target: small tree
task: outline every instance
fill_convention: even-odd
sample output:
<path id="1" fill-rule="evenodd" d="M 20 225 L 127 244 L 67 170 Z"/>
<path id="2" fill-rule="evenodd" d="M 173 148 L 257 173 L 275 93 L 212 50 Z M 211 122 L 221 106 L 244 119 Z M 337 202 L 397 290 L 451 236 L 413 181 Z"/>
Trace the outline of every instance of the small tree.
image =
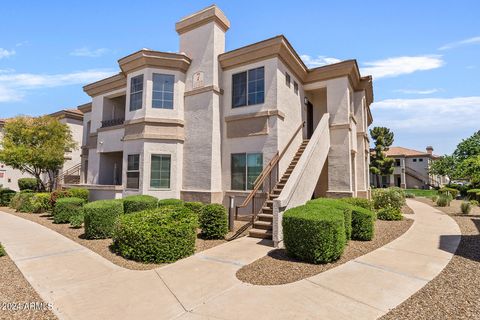
<path id="1" fill-rule="evenodd" d="M 76 148 L 76 145 L 72 138 L 70 130 L 67 125 L 59 122 L 58 119 L 48 116 L 44 116 L 36 118 L 24 116 L 18 116 L 18 117 L 7 120 L 4 127 L 4 135 L 1 143 L 2 147 L 0 151 L 0 162 L 19 170 L 30 174 L 37 179 L 39 190 L 52 189 L 56 178 L 56 174 L 63 164 L 65 160 L 64 155 L 66 151 Z M 47 186 L 42 179 L 42 174 L 46 174 L 48 182 Z"/>
<path id="2" fill-rule="evenodd" d="M 393 143 L 394 139 L 394 134 L 388 128 L 384 127 L 375 127 L 370 130 L 370 134 L 375 143 L 374 153 L 371 157 L 370 170 L 372 173 L 376 175 L 377 181 L 377 186 L 380 186 L 380 176 L 393 174 L 394 169 L 393 165 L 394 163 L 394 158 L 388 158 L 385 153 Z"/>
<path id="3" fill-rule="evenodd" d="M 443 157 L 432 162 L 429 169 L 429 173 L 434 175 L 445 176 L 449 178 L 450 180 L 454 178 L 457 174 L 456 172 L 457 170 L 457 166 L 458 164 L 456 158 L 453 156 L 445 155 Z"/>

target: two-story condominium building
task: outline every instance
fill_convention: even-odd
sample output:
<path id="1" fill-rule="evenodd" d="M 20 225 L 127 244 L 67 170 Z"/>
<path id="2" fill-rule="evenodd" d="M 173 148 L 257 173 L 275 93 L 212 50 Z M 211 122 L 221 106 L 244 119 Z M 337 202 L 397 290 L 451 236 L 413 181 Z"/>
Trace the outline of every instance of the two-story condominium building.
<path id="1" fill-rule="evenodd" d="M 314 196 L 369 197 L 369 147 L 367 128 L 372 121 L 369 107 L 373 99 L 371 77 L 361 77 L 356 60 L 351 60 L 312 69 L 306 66 L 284 36 L 278 36 L 225 53 L 225 37 L 231 23 L 219 8 L 211 6 L 178 21 L 175 26 L 179 37 L 179 54 L 143 49 L 118 60 L 121 73 L 83 87 L 93 102 L 82 107 L 85 128 L 83 155 L 84 184 L 90 189 L 93 199 L 120 197 L 133 194 L 149 194 L 161 198 L 172 198 L 229 204 L 233 196 L 239 215 L 253 213 L 257 224 L 258 234 L 281 241 L 281 211 L 304 202 Z"/>

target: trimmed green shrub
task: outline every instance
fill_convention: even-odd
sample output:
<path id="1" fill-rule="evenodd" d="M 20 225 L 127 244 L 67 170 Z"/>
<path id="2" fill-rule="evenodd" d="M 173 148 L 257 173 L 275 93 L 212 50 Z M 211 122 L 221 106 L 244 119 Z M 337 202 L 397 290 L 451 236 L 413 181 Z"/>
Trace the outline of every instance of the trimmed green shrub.
<path id="1" fill-rule="evenodd" d="M 164 199 L 158 200 L 157 205 L 158 207 L 163 206 L 168 206 L 173 205 L 178 206 L 182 206 L 184 205 L 184 201 L 179 199 L 171 198 L 169 199 Z"/>
<path id="2" fill-rule="evenodd" d="M 66 198 L 71 196 L 69 191 L 67 190 L 56 190 L 50 193 L 50 205 L 53 209 L 54 208 L 57 200 L 61 198 Z"/>
<path id="3" fill-rule="evenodd" d="M 79 198 L 70 197 L 68 198 L 61 198 L 57 200 L 55 206 L 53 210 L 53 223 L 69 223 L 71 216 L 79 215 L 83 215 L 83 206 L 86 200 Z"/>
<path id="4" fill-rule="evenodd" d="M 204 206 L 200 212 L 199 220 L 200 224 L 201 232 L 202 237 L 206 239 L 222 239 L 227 234 L 228 230 L 228 217 L 226 208 L 222 205 L 218 204 L 209 204 Z"/>
<path id="5" fill-rule="evenodd" d="M 462 214 L 468 215 L 471 211 L 472 210 L 472 206 L 470 202 L 466 202 L 466 201 L 461 203 L 461 210 Z"/>
<path id="6" fill-rule="evenodd" d="M 185 201 L 184 206 L 188 208 L 198 215 L 199 216 L 201 211 L 204 206 L 204 204 L 200 202 L 186 202 Z"/>
<path id="7" fill-rule="evenodd" d="M 385 220 L 390 221 L 397 220 L 401 220 L 404 218 L 403 217 L 400 210 L 395 208 L 387 207 L 388 208 L 384 208 L 377 211 L 377 218 L 380 220 Z"/>
<path id="8" fill-rule="evenodd" d="M 1 243 L 0 246 L 0 257 L 7 255 L 6 254 L 5 250 L 2 245 Z"/>
<path id="9" fill-rule="evenodd" d="M 346 244 L 345 229 L 345 223 L 341 209 L 320 205 L 304 205 L 287 210 L 284 214 L 282 220 L 284 244 L 288 255 L 294 258 L 304 261 L 317 264 L 330 262 L 339 258 L 343 252 Z"/>
<path id="10" fill-rule="evenodd" d="M 142 211 L 151 209 L 155 209 L 157 206 L 158 199 L 152 196 L 148 195 L 131 195 L 133 196 L 128 196 L 124 198 L 123 197 L 124 213 L 130 213 Z"/>
<path id="11" fill-rule="evenodd" d="M 115 223 L 112 239 L 113 239 L 113 249 L 125 258 L 132 259 L 137 261 L 154 263 L 173 262 L 177 260 L 191 255 L 195 252 L 196 230 L 198 226 L 197 216 L 190 209 L 180 206 L 162 206 L 162 207 L 150 210 L 119 216 Z"/>
<path id="12" fill-rule="evenodd" d="M 468 202 L 470 202 L 472 206 L 479 206 L 480 202 L 479 204 L 479 201 L 475 200 L 471 200 Z"/>
<path id="13" fill-rule="evenodd" d="M 406 194 L 405 192 L 405 197 L 408 198 L 415 198 L 415 194 L 413 193 L 411 193 L 407 192 Z"/>
<path id="14" fill-rule="evenodd" d="M 373 203 L 371 200 L 363 198 L 342 198 L 341 201 L 348 203 L 355 206 L 361 207 L 368 210 L 373 210 Z"/>
<path id="15" fill-rule="evenodd" d="M 374 209 L 378 210 L 380 209 L 389 207 L 400 210 L 405 204 L 405 194 L 403 190 L 399 188 L 386 188 L 384 189 L 377 189 L 373 190 L 372 194 Z"/>
<path id="16" fill-rule="evenodd" d="M 48 211 L 51 210 L 50 201 L 50 193 L 35 193 L 31 200 L 32 210 L 33 213 L 43 213 Z"/>
<path id="17" fill-rule="evenodd" d="M 122 215 L 124 208 L 121 200 L 117 199 L 118 200 L 100 200 L 89 203 L 84 206 L 84 213 L 85 235 L 87 239 L 97 239 L 108 238 L 112 236 L 114 224 L 118 216 Z"/>
<path id="18" fill-rule="evenodd" d="M 443 187 L 438 190 L 438 191 L 440 195 L 444 195 L 449 194 L 453 197 L 454 200 L 458 195 L 459 193 L 459 190 L 452 188 L 447 187 Z"/>
<path id="19" fill-rule="evenodd" d="M 439 196 L 436 202 L 436 205 L 440 207 L 446 207 L 450 205 L 450 198 L 446 195 L 442 195 L 440 196 Z"/>
<path id="20" fill-rule="evenodd" d="M 21 191 L 23 192 L 18 193 L 18 201 L 16 204 L 15 209 L 20 212 L 28 213 L 29 212 L 33 212 L 33 206 L 32 202 L 33 198 L 36 194 L 32 192 L 27 192 Z"/>
<path id="21" fill-rule="evenodd" d="M 306 205 L 309 206 L 315 205 L 319 205 L 339 209 L 342 211 L 344 218 L 346 238 L 347 240 L 351 239 L 352 227 L 352 213 L 353 209 L 351 204 L 346 201 L 342 199 L 318 198 L 317 199 L 308 201 Z"/>
<path id="22" fill-rule="evenodd" d="M 85 202 L 88 202 L 89 198 L 89 190 L 85 188 L 70 188 L 72 189 L 68 189 L 69 196 L 74 197 L 80 198 L 85 200 Z"/>
<path id="23" fill-rule="evenodd" d="M 80 214 L 78 214 L 70 216 L 69 221 L 71 227 L 74 228 L 81 228 L 84 222 L 84 214 L 83 212 Z"/>
<path id="24" fill-rule="evenodd" d="M 372 239 L 374 235 L 375 224 L 376 216 L 374 212 L 363 208 L 357 207 L 353 207 L 352 214 L 352 233 L 351 238 L 355 240 L 368 241 Z"/>
<path id="25" fill-rule="evenodd" d="M 37 190 L 38 186 L 38 183 L 36 178 L 20 178 L 17 183 L 20 190 L 20 191 L 25 190 Z"/>
<path id="26" fill-rule="evenodd" d="M 11 199 L 15 196 L 16 192 L 16 191 L 6 188 L 1 188 L 0 191 L 0 206 L 9 206 Z"/>

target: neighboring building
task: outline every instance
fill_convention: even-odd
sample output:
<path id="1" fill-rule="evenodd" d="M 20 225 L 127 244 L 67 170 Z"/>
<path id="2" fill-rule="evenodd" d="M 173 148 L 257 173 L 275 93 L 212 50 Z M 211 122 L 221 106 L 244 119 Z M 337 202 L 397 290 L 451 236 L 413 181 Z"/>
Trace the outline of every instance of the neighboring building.
<path id="1" fill-rule="evenodd" d="M 399 147 L 390 147 L 386 153 L 387 157 L 395 159 L 394 166 L 394 173 L 389 176 L 382 176 L 378 179 L 376 175 L 372 175 L 371 180 L 373 185 L 377 187 L 384 187 L 395 186 L 409 189 L 413 188 L 420 189 L 428 189 L 431 187 L 439 187 L 449 182 L 446 177 L 430 174 L 429 170 L 431 163 L 439 158 L 439 156 L 434 155 L 432 146 L 428 146 L 425 152 Z M 380 180 L 380 185 L 378 185 L 378 180 Z"/>
<path id="2" fill-rule="evenodd" d="M 67 124 L 71 132 L 73 140 L 77 143 L 78 147 L 79 148 L 65 152 L 65 162 L 59 174 L 59 183 L 78 183 L 80 172 L 80 156 L 81 152 L 80 148 L 82 140 L 83 128 L 83 113 L 77 109 L 66 109 L 48 115 L 50 116 L 58 118 L 61 123 Z M 14 190 L 18 190 L 18 179 L 32 176 L 27 173 L 23 173 L 19 170 L 14 169 L 9 166 L 0 163 L 0 186 Z M 3 129 L 6 119 L 0 119 L 0 141 L 3 137 Z"/>
<path id="3" fill-rule="evenodd" d="M 369 197 L 369 145 L 367 130 L 372 121 L 369 107 L 373 99 L 372 77 L 361 77 L 355 59 L 313 69 L 307 68 L 284 36 L 278 36 L 225 53 L 225 36 L 231 23 L 215 5 L 179 20 L 176 26 L 180 44 L 179 54 L 143 49 L 118 60 L 121 73 L 83 87 L 93 102 L 80 107 L 84 114 L 82 181 L 91 191 L 92 199 L 121 197 L 133 194 L 149 194 L 161 198 L 172 198 L 229 204 L 229 199 L 234 196 L 237 206 L 250 197 L 258 175 L 260 180 L 256 207 L 240 207 L 239 214 L 261 209 L 270 225 L 264 226 L 266 236 L 271 236 L 272 220 L 274 239 L 281 242 L 281 212 L 289 207 L 303 203 L 313 196 L 350 197 Z"/>

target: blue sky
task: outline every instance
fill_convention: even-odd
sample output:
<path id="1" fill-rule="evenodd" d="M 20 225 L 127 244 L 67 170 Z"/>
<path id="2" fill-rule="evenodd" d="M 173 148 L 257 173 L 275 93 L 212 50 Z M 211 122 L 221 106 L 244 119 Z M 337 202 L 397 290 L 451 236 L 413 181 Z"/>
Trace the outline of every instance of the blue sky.
<path id="1" fill-rule="evenodd" d="M 283 33 L 308 64 L 314 66 L 352 58 L 357 59 L 363 74 L 373 74 L 375 103 L 371 106 L 375 124 L 390 127 L 395 133 L 395 144 L 421 150 L 432 144 L 438 154 L 451 153 L 459 141 L 480 129 L 480 83 L 478 76 L 480 69 L 480 1 L 329 1 L 244 1 L 216 1 L 217 5 L 225 12 L 232 25 L 227 34 L 227 51 Z M 177 52 L 178 38 L 173 25 L 179 18 L 210 5 L 212 1 L 47 1 L 17 1 L 2 2 L 0 13 L 0 117 L 9 117 L 18 114 L 39 115 L 77 106 L 88 101 L 88 96 L 82 90 L 83 85 L 118 71 L 117 59 L 143 48 Z"/>

